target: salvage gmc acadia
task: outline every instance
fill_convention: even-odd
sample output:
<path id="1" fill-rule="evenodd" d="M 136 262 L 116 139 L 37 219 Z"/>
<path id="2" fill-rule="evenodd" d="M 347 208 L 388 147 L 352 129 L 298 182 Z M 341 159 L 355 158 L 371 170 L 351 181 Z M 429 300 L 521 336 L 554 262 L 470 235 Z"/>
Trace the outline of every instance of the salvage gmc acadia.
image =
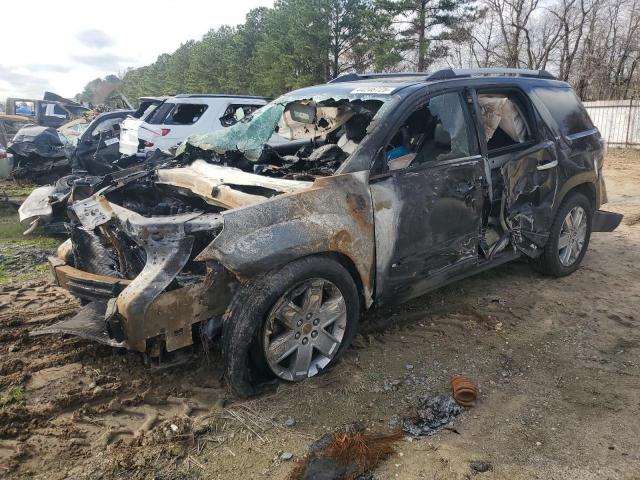
<path id="1" fill-rule="evenodd" d="M 526 255 L 540 272 L 561 277 L 576 271 L 584 257 L 592 231 L 613 231 L 622 216 L 598 210 L 607 199 L 603 177 L 604 141 L 571 88 L 544 71 L 480 69 L 476 70 L 445 70 L 429 74 L 349 74 L 325 84 L 290 92 L 226 129 L 188 138 L 173 156 L 157 154 L 144 164 L 100 179 L 76 181 L 69 200 L 69 239 L 50 260 L 57 282 L 86 303 L 75 317 L 34 333 L 70 333 L 144 353 L 150 358 L 167 359 L 202 336 L 221 333 L 226 378 L 238 395 L 250 396 L 272 378 L 298 382 L 333 365 L 353 340 L 362 309 L 407 300 L 448 283 Z"/>

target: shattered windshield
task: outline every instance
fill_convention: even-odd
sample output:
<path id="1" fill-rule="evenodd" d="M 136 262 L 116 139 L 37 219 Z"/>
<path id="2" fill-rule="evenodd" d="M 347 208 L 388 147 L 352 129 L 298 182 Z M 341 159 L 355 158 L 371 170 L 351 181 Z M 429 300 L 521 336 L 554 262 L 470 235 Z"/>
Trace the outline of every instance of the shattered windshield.
<path id="1" fill-rule="evenodd" d="M 58 129 L 58 133 L 61 140 L 64 145 L 68 145 L 72 147 L 76 147 L 79 139 L 87 128 L 89 124 L 88 120 L 84 118 L 80 118 L 67 123 Z"/>
<path id="2" fill-rule="evenodd" d="M 306 180 L 319 176 L 331 175 L 356 149 L 369 132 L 370 126 L 398 101 L 398 97 L 386 94 L 325 94 L 314 95 L 286 95 L 265 106 L 230 127 L 202 135 L 191 135 L 177 151 L 176 156 L 186 154 L 193 160 L 201 158 L 213 163 L 219 163 L 255 173 L 277 177 Z"/>

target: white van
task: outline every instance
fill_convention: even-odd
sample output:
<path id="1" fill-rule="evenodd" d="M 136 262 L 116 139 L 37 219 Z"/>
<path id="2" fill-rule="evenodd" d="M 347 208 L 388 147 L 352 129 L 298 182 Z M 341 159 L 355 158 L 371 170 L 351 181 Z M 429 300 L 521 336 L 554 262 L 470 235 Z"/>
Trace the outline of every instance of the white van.
<path id="1" fill-rule="evenodd" d="M 208 133 L 232 125 L 237 121 L 268 103 L 269 99 L 264 97 L 205 94 L 184 94 L 167 98 L 142 120 L 135 125 L 131 122 L 123 124 L 120 143 L 120 152 L 127 155 L 159 149 L 166 151 L 178 145 L 189 135 Z"/>

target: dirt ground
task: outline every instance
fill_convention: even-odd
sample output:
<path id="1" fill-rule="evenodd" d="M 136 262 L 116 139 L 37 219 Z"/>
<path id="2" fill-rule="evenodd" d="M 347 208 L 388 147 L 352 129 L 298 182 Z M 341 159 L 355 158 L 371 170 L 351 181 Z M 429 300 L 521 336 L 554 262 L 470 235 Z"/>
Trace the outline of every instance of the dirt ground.
<path id="1" fill-rule="evenodd" d="M 0 478 L 30 478 L 285 479 L 314 439 L 342 424 L 361 421 L 374 432 L 389 432 L 399 427 L 402 416 L 414 414 L 420 396 L 448 392 L 450 375 L 462 372 L 476 381 L 481 394 L 477 406 L 465 410 L 450 427 L 433 436 L 401 440 L 394 453 L 372 474 L 375 479 L 634 479 L 640 478 L 640 240 L 640 152 L 611 151 L 605 165 L 610 203 L 604 208 L 626 214 L 616 233 L 595 233 L 581 269 L 563 280 L 547 278 L 534 273 L 523 260 L 450 286 L 399 307 L 372 312 L 363 319 L 356 343 L 332 372 L 296 385 L 281 385 L 276 391 L 247 402 L 232 400 L 222 383 L 217 346 L 207 355 L 199 354 L 188 366 L 149 370 L 137 354 L 118 351 L 76 338 L 28 337 L 29 330 L 71 314 L 79 306 L 73 298 L 36 275 L 34 280 L 0 286 Z M 469 462 L 482 460 L 492 465 L 487 473 L 473 473 Z"/>

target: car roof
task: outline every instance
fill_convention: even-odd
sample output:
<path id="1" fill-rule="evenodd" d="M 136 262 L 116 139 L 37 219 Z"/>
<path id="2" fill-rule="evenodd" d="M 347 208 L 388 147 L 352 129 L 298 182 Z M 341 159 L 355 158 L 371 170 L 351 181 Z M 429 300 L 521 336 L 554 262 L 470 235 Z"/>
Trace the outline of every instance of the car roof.
<path id="1" fill-rule="evenodd" d="M 476 69 L 446 69 L 433 72 L 410 72 L 346 74 L 330 81 L 326 84 L 303 88 L 290 93 L 297 95 L 307 95 L 328 94 L 345 95 L 351 93 L 392 94 L 402 96 L 406 96 L 415 90 L 437 85 L 449 84 L 477 86 L 510 83 L 514 82 L 535 85 L 543 85 L 570 88 L 568 84 L 558 80 L 551 74 L 544 70 L 535 70 L 504 68 L 480 68 Z"/>
<path id="2" fill-rule="evenodd" d="M 179 94 L 174 96 L 174 98 L 227 98 L 248 99 L 252 99 L 270 101 L 272 98 L 261 96 L 242 95 L 224 94 Z"/>

